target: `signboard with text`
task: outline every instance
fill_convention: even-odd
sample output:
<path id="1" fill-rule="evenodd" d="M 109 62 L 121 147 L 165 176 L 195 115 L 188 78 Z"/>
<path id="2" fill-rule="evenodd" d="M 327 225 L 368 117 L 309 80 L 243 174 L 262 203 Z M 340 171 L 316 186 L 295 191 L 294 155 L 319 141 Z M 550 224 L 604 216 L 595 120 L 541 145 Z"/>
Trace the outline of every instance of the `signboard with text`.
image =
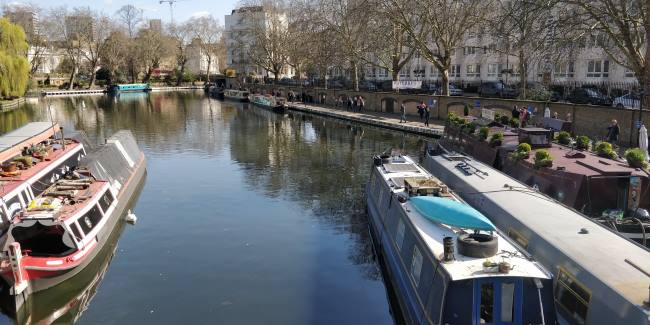
<path id="1" fill-rule="evenodd" d="M 420 89 L 422 86 L 422 81 L 407 81 L 402 80 L 398 81 L 393 81 L 392 84 L 392 89 L 396 90 L 397 89 Z"/>
<path id="2" fill-rule="evenodd" d="M 495 111 L 488 109 L 482 109 L 481 112 L 481 117 L 485 119 L 492 120 L 496 119 L 495 118 Z"/>

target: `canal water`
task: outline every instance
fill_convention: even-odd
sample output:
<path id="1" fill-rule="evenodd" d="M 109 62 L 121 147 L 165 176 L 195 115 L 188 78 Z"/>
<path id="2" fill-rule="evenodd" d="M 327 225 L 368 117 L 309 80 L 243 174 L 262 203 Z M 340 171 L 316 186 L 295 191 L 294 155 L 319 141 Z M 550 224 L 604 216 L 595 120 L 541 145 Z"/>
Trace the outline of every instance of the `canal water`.
<path id="1" fill-rule="evenodd" d="M 246 104 L 219 101 L 205 97 L 202 92 L 129 94 L 116 98 L 97 96 L 48 99 L 12 112 L 0 114 L 0 134 L 29 122 L 54 119 L 64 127 L 65 132 L 84 131 L 92 143 L 99 143 L 119 129 L 128 129 L 134 133 L 148 160 L 148 176 L 132 208 L 139 220 L 135 226 L 126 226 L 115 231 L 111 243 L 94 263 L 74 279 L 34 297 L 15 315 L 8 310 L 0 319 L 0 323 L 165 324 L 388 324 L 394 323 L 381 273 L 373 258 L 365 211 L 364 188 L 374 154 L 394 147 L 418 155 L 425 143 L 419 137 L 298 113 L 280 115 Z"/>

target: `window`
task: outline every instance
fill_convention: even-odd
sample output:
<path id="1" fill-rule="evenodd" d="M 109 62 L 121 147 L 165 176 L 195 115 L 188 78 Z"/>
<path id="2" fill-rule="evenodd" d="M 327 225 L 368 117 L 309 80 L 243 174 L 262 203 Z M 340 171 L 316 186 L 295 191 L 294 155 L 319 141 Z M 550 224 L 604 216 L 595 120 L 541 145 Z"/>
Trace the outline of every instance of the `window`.
<path id="1" fill-rule="evenodd" d="M 480 64 L 470 64 L 466 66 L 467 73 L 467 77 L 480 77 Z"/>
<path id="2" fill-rule="evenodd" d="M 84 216 L 80 217 L 78 221 L 83 231 L 86 235 L 90 233 L 94 227 L 98 224 L 102 217 L 101 213 L 95 204 Z"/>
<path id="3" fill-rule="evenodd" d="M 461 73 L 461 65 L 451 65 L 450 76 L 451 77 L 460 77 Z"/>
<path id="4" fill-rule="evenodd" d="M 556 63 L 554 69 L 554 73 L 555 77 L 562 78 L 568 77 L 571 78 L 575 77 L 574 76 L 574 62 L 572 61 L 567 62 L 569 63 Z"/>
<path id="5" fill-rule="evenodd" d="M 414 69 L 414 77 L 418 78 L 423 78 L 425 75 L 425 71 L 424 67 L 419 66 Z"/>
<path id="6" fill-rule="evenodd" d="M 409 76 L 409 69 L 405 68 L 402 68 L 399 73 L 400 78 L 408 78 Z"/>
<path id="7" fill-rule="evenodd" d="M 517 242 L 522 248 L 526 249 L 528 245 L 528 241 L 522 234 L 515 230 L 511 228 L 509 229 L 508 230 L 508 236 Z"/>
<path id="8" fill-rule="evenodd" d="M 397 227 L 396 236 L 396 244 L 399 250 L 400 248 L 400 251 L 403 244 L 405 231 L 405 226 L 402 220 L 400 219 L 399 219 Z"/>
<path id="9" fill-rule="evenodd" d="M 113 201 L 113 197 L 111 193 L 107 190 L 99 201 L 99 203 L 102 209 L 102 211 L 106 212 L 112 203 Z"/>
<path id="10" fill-rule="evenodd" d="M 368 67 L 366 71 L 366 75 L 370 78 L 374 78 L 375 76 L 375 68 L 373 67 Z"/>
<path id="11" fill-rule="evenodd" d="M 560 268 L 555 289 L 555 298 L 558 305 L 566 312 L 579 322 L 583 324 L 585 323 L 591 296 L 591 292 L 582 284 L 578 282 L 575 278 L 564 269 Z"/>
<path id="12" fill-rule="evenodd" d="M 625 71 L 625 77 L 628 78 L 633 78 L 635 75 L 633 71 L 629 69 L 626 68 Z"/>
<path id="13" fill-rule="evenodd" d="M 609 69 L 609 61 L 607 60 L 589 60 L 587 64 L 587 77 L 597 78 L 604 77 L 608 77 Z"/>
<path id="14" fill-rule="evenodd" d="M 70 224 L 70 228 L 72 231 L 76 240 L 79 241 L 80 241 L 84 238 L 83 237 L 79 229 L 77 222 Z"/>
<path id="15" fill-rule="evenodd" d="M 489 64 L 488 66 L 487 77 L 496 77 L 500 74 L 499 71 L 499 65 L 497 64 Z"/>
<path id="16" fill-rule="evenodd" d="M 388 75 L 388 71 L 385 69 L 381 68 L 377 70 L 378 77 L 387 77 Z"/>
<path id="17" fill-rule="evenodd" d="M 421 254 L 417 246 L 414 246 L 413 252 L 413 256 L 411 266 L 411 274 L 415 283 L 416 287 L 419 286 L 420 281 L 420 277 L 422 269 L 422 265 L 423 259 Z"/>
<path id="18" fill-rule="evenodd" d="M 464 52 L 464 55 L 472 55 L 476 54 L 476 47 L 465 47 L 463 48 Z"/>
<path id="19" fill-rule="evenodd" d="M 433 65 L 431 65 L 430 68 L 430 77 L 434 78 L 438 78 L 439 76 L 439 70 Z"/>
<path id="20" fill-rule="evenodd" d="M 501 322 L 506 323 L 513 323 L 514 313 L 514 303 L 515 283 L 503 282 L 505 283 L 501 283 L 501 315 L 500 313 Z"/>
<path id="21" fill-rule="evenodd" d="M 494 320 L 494 315 L 493 311 L 494 303 L 494 283 L 482 283 L 481 286 L 480 314 L 481 323 L 492 323 Z"/>

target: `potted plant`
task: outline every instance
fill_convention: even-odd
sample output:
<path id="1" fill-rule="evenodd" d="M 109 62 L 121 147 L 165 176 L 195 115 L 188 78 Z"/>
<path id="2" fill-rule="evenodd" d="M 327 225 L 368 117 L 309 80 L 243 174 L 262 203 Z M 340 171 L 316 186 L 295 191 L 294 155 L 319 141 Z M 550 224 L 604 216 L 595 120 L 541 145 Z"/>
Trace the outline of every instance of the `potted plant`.
<path id="1" fill-rule="evenodd" d="M 613 149 L 613 147 L 610 143 L 603 141 L 596 144 L 596 151 L 597 155 L 602 157 L 609 158 L 615 160 L 619 157 Z"/>
<path id="2" fill-rule="evenodd" d="M 576 139 L 576 148 L 579 150 L 587 150 L 589 149 L 590 139 L 586 136 L 582 135 L 584 136 L 578 136 Z"/>
<path id="3" fill-rule="evenodd" d="M 510 156 L 511 160 L 515 161 L 519 161 L 519 160 L 528 158 L 532 149 L 529 143 L 520 143 L 515 151 L 510 154 Z"/>
<path id="4" fill-rule="evenodd" d="M 534 167 L 538 169 L 541 168 L 547 167 L 551 167 L 553 162 L 553 158 L 550 154 L 548 150 L 545 149 L 541 149 L 536 151 L 534 159 Z"/>
<path id="5" fill-rule="evenodd" d="M 483 141 L 487 140 L 489 132 L 489 128 L 487 127 L 481 127 L 479 130 L 479 138 L 482 142 Z"/>
<path id="6" fill-rule="evenodd" d="M 498 132 L 494 134 L 491 137 L 489 142 L 492 147 L 500 146 L 502 144 L 504 137 L 502 132 Z"/>
<path id="7" fill-rule="evenodd" d="M 569 145 L 571 142 L 571 137 L 569 133 L 565 131 L 562 131 L 558 133 L 558 142 L 563 145 Z"/>
<path id="8" fill-rule="evenodd" d="M 17 164 L 15 161 L 11 161 L 2 165 L 2 171 L 8 173 L 15 173 L 17 170 Z"/>
<path id="9" fill-rule="evenodd" d="M 520 126 L 520 120 L 517 118 L 512 118 L 511 120 L 510 118 L 509 124 L 512 128 L 516 128 Z"/>
<path id="10" fill-rule="evenodd" d="M 630 167 L 636 168 L 640 168 L 645 170 L 648 169 L 648 163 L 645 158 L 645 155 L 641 149 L 637 148 L 634 148 L 626 150 L 624 155 Z"/>

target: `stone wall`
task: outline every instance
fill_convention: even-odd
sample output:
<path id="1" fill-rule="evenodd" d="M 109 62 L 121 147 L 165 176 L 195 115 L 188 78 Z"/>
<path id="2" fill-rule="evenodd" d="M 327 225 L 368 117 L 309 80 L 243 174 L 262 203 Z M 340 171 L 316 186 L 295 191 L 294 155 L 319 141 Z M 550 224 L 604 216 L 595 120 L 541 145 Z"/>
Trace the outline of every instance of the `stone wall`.
<path id="1" fill-rule="evenodd" d="M 389 92 L 369 92 L 333 89 L 305 88 L 286 86 L 256 85 L 250 90 L 255 91 L 272 90 L 281 91 L 284 97 L 289 90 L 293 90 L 297 94 L 305 93 L 314 97 L 315 102 L 318 95 L 326 94 L 326 105 L 333 105 L 335 97 L 362 96 L 365 101 L 365 110 L 370 111 L 394 113 L 398 113 L 400 105 L 404 103 L 407 108 L 407 115 L 417 115 L 416 106 L 421 102 L 429 103 L 434 97 L 438 103 L 431 116 L 438 119 L 444 119 L 450 111 L 463 116 L 466 105 L 470 115 L 479 116 L 482 108 L 491 109 L 502 115 L 509 115 L 514 105 L 527 107 L 531 106 L 537 108 L 537 113 L 531 122 L 536 123 L 541 122 L 546 104 L 552 112 L 557 112 L 560 118 L 564 120 L 569 112 L 573 121 L 572 132 L 576 135 L 586 135 L 594 139 L 600 140 L 606 135 L 607 127 L 613 118 L 617 120 L 621 130 L 620 143 L 629 146 L 632 133 L 632 145 L 636 144 L 637 138 L 635 123 L 639 116 L 639 110 L 621 109 L 613 107 L 598 106 L 563 103 L 544 102 L 475 97 L 458 97 L 400 94 Z M 644 110 L 642 114 L 644 124 L 650 125 L 650 111 Z"/>

